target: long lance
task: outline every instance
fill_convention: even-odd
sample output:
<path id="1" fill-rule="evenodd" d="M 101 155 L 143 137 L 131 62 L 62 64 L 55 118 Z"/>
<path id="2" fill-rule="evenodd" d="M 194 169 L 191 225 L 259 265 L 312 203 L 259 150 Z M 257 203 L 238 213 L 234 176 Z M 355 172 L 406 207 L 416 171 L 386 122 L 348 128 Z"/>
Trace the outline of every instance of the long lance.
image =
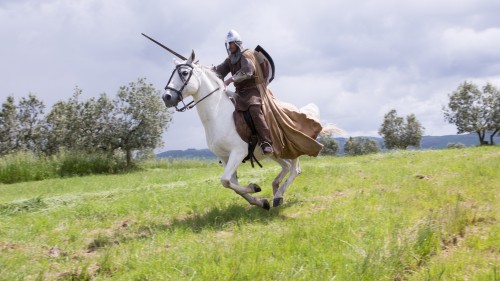
<path id="1" fill-rule="evenodd" d="M 169 48 L 152 38 L 148 36 L 143 33 L 141 33 L 142 35 L 155 43 L 171 53 L 179 58 L 183 60 L 187 60 L 188 59 L 178 53 Z"/>

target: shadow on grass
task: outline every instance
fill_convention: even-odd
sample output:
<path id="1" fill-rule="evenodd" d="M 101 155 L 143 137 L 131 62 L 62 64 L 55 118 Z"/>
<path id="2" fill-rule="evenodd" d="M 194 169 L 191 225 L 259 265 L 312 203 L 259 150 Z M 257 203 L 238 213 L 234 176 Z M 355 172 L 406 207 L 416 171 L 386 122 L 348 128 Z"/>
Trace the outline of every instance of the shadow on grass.
<path id="1" fill-rule="evenodd" d="M 132 240 L 149 239 L 157 233 L 162 232 L 168 232 L 185 231 L 195 233 L 199 233 L 204 230 L 217 231 L 232 229 L 237 226 L 248 224 L 260 224 L 265 225 L 272 221 L 289 219 L 287 216 L 281 215 L 281 211 L 292 206 L 299 202 L 296 200 L 291 200 L 281 206 L 267 211 L 257 207 L 238 204 L 232 204 L 222 207 L 215 206 L 207 211 L 180 216 L 168 222 L 162 223 L 146 223 L 137 226 L 136 230 L 127 229 L 129 225 L 125 224 L 111 234 L 100 234 L 92 240 L 85 250 L 89 253 L 114 245 L 118 245 Z"/>
<path id="2" fill-rule="evenodd" d="M 265 224 L 277 218 L 279 214 L 279 210 L 277 209 L 270 211 L 266 211 L 256 207 L 250 207 L 234 204 L 224 207 L 215 207 L 204 213 L 195 213 L 183 218 L 177 218 L 172 221 L 169 227 L 171 229 L 188 229 L 194 232 L 199 232 L 205 229 L 221 230 L 231 225 L 235 224 L 237 225 L 249 223 L 258 223 Z"/>

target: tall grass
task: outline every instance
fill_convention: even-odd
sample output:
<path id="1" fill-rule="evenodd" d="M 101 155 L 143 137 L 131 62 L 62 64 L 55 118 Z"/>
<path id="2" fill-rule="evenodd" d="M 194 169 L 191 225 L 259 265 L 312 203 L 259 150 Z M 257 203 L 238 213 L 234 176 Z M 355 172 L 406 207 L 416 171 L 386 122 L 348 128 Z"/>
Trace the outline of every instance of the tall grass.
<path id="1" fill-rule="evenodd" d="M 4 156 L 0 158 L 0 183 L 12 183 L 26 181 L 33 181 L 53 178 L 57 176 L 57 166 L 55 161 L 51 161 L 45 157 L 40 157 L 31 152 L 17 152 L 17 153 Z"/>
<path id="2" fill-rule="evenodd" d="M 428 151 L 409 151 L 350 157 L 301 158 L 302 173 L 285 194 L 285 205 L 266 211 L 249 205 L 232 191 L 221 187 L 219 178 L 223 168 L 215 161 L 192 162 L 176 161 L 149 162 L 135 173 L 112 175 L 95 175 L 0 185 L 0 280 L 499 280 L 498 263 L 500 256 L 499 198 L 500 150 L 492 146 L 454 150 Z M 264 188 L 259 197 L 272 198 L 271 182 L 281 168 L 266 160 L 263 169 L 243 165 L 238 173 L 240 183 L 257 182 Z"/>
<path id="3" fill-rule="evenodd" d="M 78 176 L 93 174 L 111 174 L 125 171 L 128 167 L 123 159 L 115 155 L 110 155 L 99 153 L 77 152 L 61 152 L 58 154 L 50 157 L 37 155 L 31 152 L 22 151 L 0 158 L 0 183 L 11 183 L 31 181 L 36 181 L 59 177 Z"/>
<path id="4" fill-rule="evenodd" d="M 57 170 L 59 177 L 72 176 L 78 176 L 94 174 L 114 174 L 126 170 L 126 163 L 123 158 L 115 157 L 117 156 L 101 153 L 68 152 L 63 152 L 56 156 L 53 161 L 58 162 Z"/>

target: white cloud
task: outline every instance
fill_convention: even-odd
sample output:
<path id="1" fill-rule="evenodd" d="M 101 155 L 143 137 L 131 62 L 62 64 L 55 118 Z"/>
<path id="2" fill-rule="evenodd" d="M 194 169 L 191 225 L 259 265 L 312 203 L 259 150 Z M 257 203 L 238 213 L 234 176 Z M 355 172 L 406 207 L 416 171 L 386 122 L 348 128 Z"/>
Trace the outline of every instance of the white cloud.
<path id="1" fill-rule="evenodd" d="M 500 87 L 500 19 L 497 15 L 500 5 L 498 0 L 485 0 L 431 1 L 318 1 L 311 3 L 296 0 L 284 2 L 258 0 L 244 3 L 220 0 L 205 2 L 192 0 L 171 2 L 126 0 L 116 1 L 17 0 L 0 2 L 0 75 L 1 79 L 0 94 L 3 100 L 8 94 L 19 98 L 33 92 L 50 106 L 55 101 L 69 98 L 75 86 L 82 88 L 85 96 L 95 96 L 103 92 L 114 95 L 118 87 L 144 76 L 159 89 L 163 88 L 173 67 L 171 55 L 141 36 L 142 31 L 187 56 L 194 48 L 200 62 L 207 65 L 218 64 L 225 58 L 224 39 L 227 31 L 233 28 L 239 31 L 246 47 L 253 48 L 259 43 L 274 57 L 278 75 L 270 86 L 279 99 L 300 106 L 313 102 L 319 105 L 323 121 L 336 123 L 351 135 L 376 135 L 384 114 L 394 108 L 403 116 L 414 113 L 426 129 L 426 134 L 436 135 L 454 133 L 454 128 L 444 122 L 441 109 L 449 94 L 465 79 L 481 86 L 488 81 Z M 165 136 L 166 149 L 205 148 L 204 131 L 193 110 L 189 113 L 176 113 L 172 124 Z"/>

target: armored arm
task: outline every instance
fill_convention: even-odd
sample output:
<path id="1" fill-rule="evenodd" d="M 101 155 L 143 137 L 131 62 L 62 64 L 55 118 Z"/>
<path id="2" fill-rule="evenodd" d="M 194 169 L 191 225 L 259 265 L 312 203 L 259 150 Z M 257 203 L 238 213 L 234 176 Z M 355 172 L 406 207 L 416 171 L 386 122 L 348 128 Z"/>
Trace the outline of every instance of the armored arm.
<path id="1" fill-rule="evenodd" d="M 241 61 L 241 69 L 235 73 L 234 73 L 232 77 L 233 81 L 238 83 L 243 81 L 254 77 L 255 69 L 253 62 L 244 56 L 242 56 Z"/>
<path id="2" fill-rule="evenodd" d="M 230 72 L 229 60 L 227 58 L 226 60 L 217 66 L 214 67 L 214 70 L 218 77 L 223 80 Z"/>

